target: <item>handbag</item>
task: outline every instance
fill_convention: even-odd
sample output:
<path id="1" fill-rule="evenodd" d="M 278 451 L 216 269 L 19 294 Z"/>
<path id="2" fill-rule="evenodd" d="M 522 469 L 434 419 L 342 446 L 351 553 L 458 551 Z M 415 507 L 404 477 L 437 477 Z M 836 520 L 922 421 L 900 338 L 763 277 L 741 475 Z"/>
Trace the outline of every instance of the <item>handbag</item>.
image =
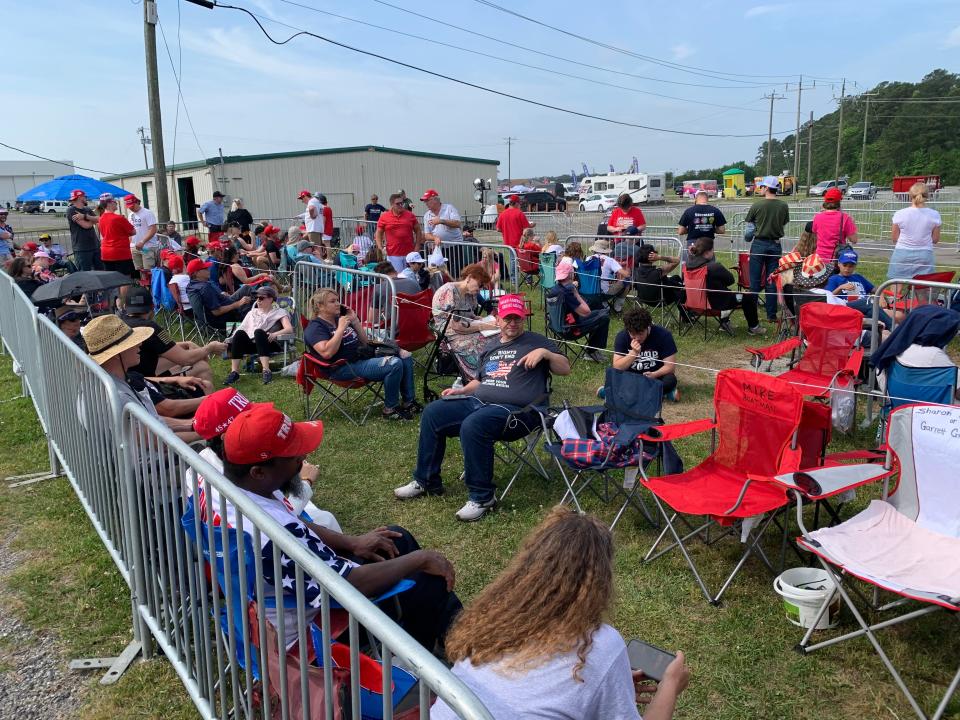
<path id="1" fill-rule="evenodd" d="M 394 341 L 374 341 L 369 343 L 369 345 L 374 351 L 373 357 L 381 358 L 382 357 L 396 357 L 400 355 L 401 348 Z"/>

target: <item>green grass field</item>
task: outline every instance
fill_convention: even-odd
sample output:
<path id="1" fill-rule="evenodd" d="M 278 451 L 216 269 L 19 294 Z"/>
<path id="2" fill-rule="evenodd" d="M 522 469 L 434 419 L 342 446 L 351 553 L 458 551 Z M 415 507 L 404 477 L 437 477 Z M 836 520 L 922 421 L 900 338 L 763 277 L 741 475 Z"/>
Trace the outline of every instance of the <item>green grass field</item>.
<path id="1" fill-rule="evenodd" d="M 662 647 L 683 650 L 694 673 L 689 688 L 681 699 L 677 717 L 731 720 L 746 718 L 907 718 L 913 715 L 866 640 L 858 639 L 804 658 L 793 650 L 802 632 L 787 622 L 770 576 L 758 561 L 750 561 L 717 608 L 707 605 L 680 555 L 670 555 L 646 566 L 641 560 L 656 534 L 636 512 L 627 514 L 616 528 L 616 597 L 609 619 L 626 638 L 639 637 Z M 415 460 L 417 423 L 387 423 L 374 419 L 359 430 L 337 416 L 327 415 L 325 442 L 311 460 L 322 467 L 314 502 L 336 514 L 347 533 L 394 522 L 410 529 L 424 546 L 438 548 L 450 557 L 457 571 L 457 590 L 466 603 L 506 565 L 524 536 L 563 494 L 560 480 L 548 483 L 530 474 L 523 475 L 497 512 L 475 524 L 461 524 L 453 517 L 468 495 L 457 479 L 463 464 L 457 442 L 450 443 L 445 467 L 447 495 L 408 503 L 395 502 L 391 490 L 408 480 Z M 3 589 L 8 605 L 33 627 L 45 629 L 61 639 L 66 656 L 117 654 L 130 638 L 128 593 L 64 479 L 58 480 L 13 491 L 0 484 L 0 537 L 16 535 L 15 546 L 28 560 Z M 960 645 L 950 618 L 937 614 L 881 634 L 887 650 L 924 707 L 932 710 L 955 669 Z M 149 717 L 184 718 L 197 716 L 177 678 L 164 660 L 140 664 L 109 690 L 92 684 L 79 718 Z M 41 470 L 47 454 L 29 399 L 0 403 L 0 475 Z M 707 368 L 747 367 L 746 345 L 764 344 L 746 335 L 742 316 L 736 316 L 737 336 L 704 341 L 696 333 L 678 339 L 680 362 Z M 706 417 L 712 412 L 713 372 L 682 367 L 678 371 L 683 401 L 663 407 L 667 422 Z M 603 372 L 595 363 L 579 362 L 570 376 L 555 379 L 553 400 L 592 405 Z M 243 376 L 237 387 L 255 401 L 272 401 L 298 419 L 304 411 L 293 380 L 281 377 L 265 388 L 257 376 Z M 693 554 L 708 584 L 716 588 L 742 550 L 739 543 L 728 537 L 713 547 L 693 546 Z M 689 468 L 709 450 L 709 437 L 696 437 L 677 444 Z M 873 428 L 834 438 L 831 451 L 872 445 Z M 0 358 L 0 400 L 19 393 L 19 381 L 11 375 L 9 357 Z M 617 508 L 587 496 L 586 509 L 609 521 Z M 878 487 L 860 491 L 854 510 L 880 493 Z M 17 660 L 0 646 L 0 668 Z M 780 539 L 771 531 L 768 546 L 776 555 Z M 955 700 L 946 716 L 960 718 L 960 702 Z M 216 378 L 224 378 L 227 364 L 217 361 Z M 883 272 L 878 266 L 864 274 L 876 279 Z M 844 615 L 842 628 L 852 629 L 853 619 Z M 621 323 L 613 320 L 610 343 Z"/>

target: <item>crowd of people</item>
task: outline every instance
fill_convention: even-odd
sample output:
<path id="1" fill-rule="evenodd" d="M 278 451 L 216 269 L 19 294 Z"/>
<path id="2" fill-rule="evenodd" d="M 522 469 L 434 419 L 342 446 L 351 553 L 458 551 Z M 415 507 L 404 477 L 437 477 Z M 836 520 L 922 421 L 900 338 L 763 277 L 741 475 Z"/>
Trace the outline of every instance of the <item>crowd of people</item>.
<path id="1" fill-rule="evenodd" d="M 455 514 L 463 522 L 476 522 L 495 509 L 495 444 L 527 437 L 540 423 L 540 407 L 550 404 L 551 378 L 571 373 L 571 362 L 555 340 L 527 328 L 529 309 L 523 295 L 497 292 L 505 274 L 495 252 L 480 253 L 461 268 L 446 268 L 447 259 L 424 251 L 472 237 L 456 209 L 431 188 L 422 193 L 422 221 L 403 191 L 389 195 L 387 208 L 373 194 L 349 246 L 334 247 L 333 216 L 325 197 L 302 190 L 303 224 L 286 230 L 257 223 L 238 199 L 228 213 L 219 191 L 196 212 L 207 237 L 180 237 L 174 224 L 160 232 L 156 216 L 133 195 L 123 197 L 124 216 L 115 197 L 101 196 L 94 212 L 82 191 L 72 193 L 68 212 L 73 258 L 47 238 L 17 248 L 4 211 L 0 211 L 0 253 L 8 272 L 29 296 L 61 271 L 107 269 L 137 280 L 158 267 L 178 314 L 198 316 L 216 330 L 235 322 L 233 333 L 203 344 L 174 341 L 155 320 L 154 293 L 139 284 L 124 285 L 99 315 L 78 298 L 66 298 L 50 311 L 59 329 L 106 372 L 122 402 L 139 404 L 185 442 L 195 444 L 232 484 L 359 591 L 372 598 L 408 577 L 416 585 L 399 596 L 401 623 L 423 646 L 453 663 L 453 670 L 498 718 L 531 717 L 639 718 L 669 719 L 691 673 L 681 652 L 655 684 L 637 668 L 631 668 L 625 641 L 606 621 L 613 601 L 613 537 L 596 519 L 561 506 L 550 510 L 503 572 L 464 609 L 454 591 L 456 570 L 440 552 L 423 549 L 408 530 L 394 525 L 358 535 L 344 534 L 333 515 L 308 501 L 321 469 L 305 459 L 320 450 L 324 429 L 321 421 L 297 422 L 269 403 L 252 403 L 231 388 L 215 391 L 211 357 L 222 355 L 231 361 L 224 385 L 237 384 L 244 357 L 256 358 L 264 385 L 273 381 L 270 359 L 294 333 L 291 315 L 278 304 L 280 283 L 271 271 L 297 260 L 375 269 L 405 295 L 433 289 L 431 311 L 463 378 L 425 408 L 416 401 L 413 357 L 408 351 L 380 352 L 355 308 L 346 306 L 337 288 L 319 288 L 310 298 L 303 340 L 305 353 L 324 365 L 332 380 L 382 382 L 384 421 L 419 421 L 416 462 L 409 481 L 392 492 L 402 502 L 444 493 L 442 469 L 448 437 L 460 439 L 468 500 Z M 623 329 L 614 334 L 612 368 L 657 380 L 667 398 L 679 402 L 677 343 L 668 328 L 654 323 L 651 307 L 685 304 L 683 272 L 703 272 L 709 306 L 722 313 L 721 328 L 733 334 L 729 313 L 742 309 L 750 335 L 763 335 L 759 299 L 763 291 L 766 320 L 776 322 L 779 299 L 819 288 L 867 316 L 872 313 L 873 284 L 857 271 L 857 224 L 840 209 L 842 196 L 832 190 L 792 251 L 782 252 L 790 206 L 777 197 L 775 179 L 766 178 L 764 194 L 745 216 L 750 237 L 749 292 L 733 292 L 735 277 L 715 257 L 714 244 L 728 221 L 702 192 L 680 218 L 677 233 L 688 243 L 686 263 L 644 242 L 645 218 L 628 194 L 620 197 L 602 236 L 585 248 L 575 240 L 562 247 L 551 231 L 540 241 L 514 195 L 496 221 L 505 245 L 539 257 L 551 253 L 556 285 L 545 295 L 560 304 L 568 326 L 586 339 L 588 359 L 605 364 L 611 318 L 622 313 Z M 895 214 L 890 277 L 906 277 L 934 269 L 932 245 L 939 241 L 939 215 L 925 206 L 926 187 L 911 188 L 911 206 Z M 259 533 L 265 581 L 276 594 L 297 583 L 294 563 L 281 553 L 281 576 L 274 577 L 274 545 L 266 533 Z M 927 329 L 941 349 L 959 330 L 938 318 L 932 327 L 915 320 L 896 342 L 911 349 Z M 318 614 L 322 596 L 320 585 L 304 573 L 308 622 Z M 195 476 L 184 483 L 186 495 L 200 490 L 218 514 L 221 506 L 213 486 Z M 296 609 L 288 610 L 286 647 L 297 643 Z M 225 523 L 246 523 L 227 499 Z M 455 715 L 440 701 L 430 711 L 436 719 Z M 390 301 L 373 292 L 372 309 Z M 890 330 L 893 309 L 880 318 Z M 624 307 L 631 289 L 639 302 Z"/>

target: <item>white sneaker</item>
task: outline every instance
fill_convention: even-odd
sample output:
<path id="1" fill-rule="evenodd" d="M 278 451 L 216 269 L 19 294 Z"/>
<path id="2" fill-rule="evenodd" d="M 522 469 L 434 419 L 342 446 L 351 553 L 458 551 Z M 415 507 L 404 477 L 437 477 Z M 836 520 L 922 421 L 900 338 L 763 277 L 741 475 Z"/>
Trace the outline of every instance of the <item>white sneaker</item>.
<path id="1" fill-rule="evenodd" d="M 466 503 L 456 514 L 457 519 L 464 522 L 473 522 L 479 520 L 496 506 L 496 500 L 493 499 L 485 503 L 479 503 L 471 500 Z"/>
<path id="2" fill-rule="evenodd" d="M 394 489 L 394 494 L 397 499 L 405 500 L 417 498 L 427 493 L 427 489 L 418 482 L 413 480 L 405 485 Z"/>

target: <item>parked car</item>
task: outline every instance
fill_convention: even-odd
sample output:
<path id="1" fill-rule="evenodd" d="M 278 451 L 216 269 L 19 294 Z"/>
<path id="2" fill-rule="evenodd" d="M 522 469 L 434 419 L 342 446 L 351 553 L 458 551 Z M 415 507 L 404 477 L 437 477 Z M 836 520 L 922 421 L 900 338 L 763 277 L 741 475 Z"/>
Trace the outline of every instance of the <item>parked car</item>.
<path id="1" fill-rule="evenodd" d="M 755 191 L 755 182 L 745 182 L 745 195 L 750 196 L 754 195 Z"/>
<path id="2" fill-rule="evenodd" d="M 682 197 L 684 191 L 683 182 L 676 182 L 673 189 L 675 194 Z"/>
<path id="3" fill-rule="evenodd" d="M 838 181 L 831 180 L 827 181 L 822 181 L 809 189 L 808 195 L 812 197 L 822 197 L 828 189 L 835 187 L 839 188 L 843 194 L 846 194 L 849 185 L 845 179 L 841 179 Z"/>
<path id="4" fill-rule="evenodd" d="M 43 213 L 66 213 L 70 203 L 63 201 L 49 200 L 51 201 L 43 201 L 40 210 Z"/>
<path id="5" fill-rule="evenodd" d="M 566 201 L 546 191 L 534 191 L 520 195 L 520 204 L 521 210 L 532 212 L 537 212 L 566 211 Z"/>
<path id="6" fill-rule="evenodd" d="M 878 189 L 872 182 L 862 181 L 854 184 L 849 190 L 848 195 L 850 199 L 862 199 L 873 200 L 877 195 Z"/>
<path id="7" fill-rule="evenodd" d="M 580 201 L 579 208 L 581 212 L 606 212 L 611 210 L 616 204 L 617 194 L 594 194 L 588 196 Z"/>
<path id="8" fill-rule="evenodd" d="M 31 200 L 33 201 L 25 201 L 22 206 L 22 212 L 30 214 L 39 213 L 41 208 L 41 201 Z"/>

